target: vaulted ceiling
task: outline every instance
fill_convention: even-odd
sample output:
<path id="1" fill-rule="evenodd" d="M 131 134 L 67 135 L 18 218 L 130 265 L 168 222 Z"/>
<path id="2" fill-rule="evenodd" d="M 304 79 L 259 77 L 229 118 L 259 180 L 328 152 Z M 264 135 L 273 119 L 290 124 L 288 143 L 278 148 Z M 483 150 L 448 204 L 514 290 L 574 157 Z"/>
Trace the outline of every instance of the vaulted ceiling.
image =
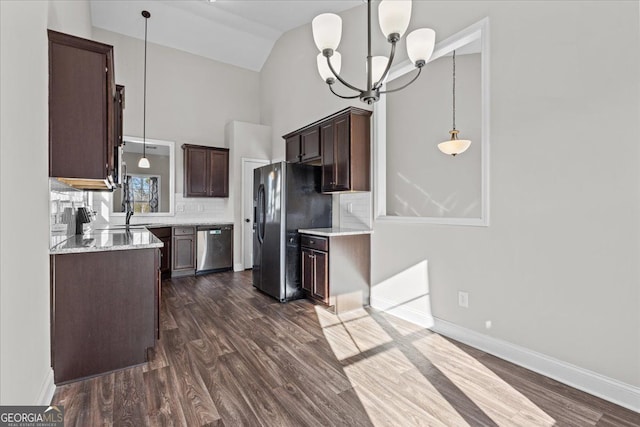
<path id="1" fill-rule="evenodd" d="M 255 71 L 260 71 L 274 44 L 284 32 L 310 22 L 318 14 L 327 12 L 337 13 L 363 4 L 362 0 L 219 0 L 212 2 L 205 0 L 91 0 L 92 26 L 144 40 L 144 19 L 141 15 L 142 9 L 152 13 L 148 23 L 148 41 L 154 43 L 185 51 Z"/>

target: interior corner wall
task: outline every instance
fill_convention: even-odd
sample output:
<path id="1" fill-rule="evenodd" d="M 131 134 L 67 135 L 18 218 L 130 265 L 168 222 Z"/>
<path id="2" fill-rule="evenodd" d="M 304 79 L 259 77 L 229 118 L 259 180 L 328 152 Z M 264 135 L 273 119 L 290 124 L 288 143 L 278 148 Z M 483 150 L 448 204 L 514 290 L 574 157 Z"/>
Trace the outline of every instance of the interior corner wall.
<path id="1" fill-rule="evenodd" d="M 0 6 L 0 55 L 0 90 L 1 96 L 0 119 L 0 307 L 0 405 L 22 405 L 46 404 L 52 390 L 50 358 L 49 309 L 49 294 L 48 141 L 48 52 L 47 27 L 83 37 L 91 37 L 87 1 L 1 1 Z"/>
<path id="2" fill-rule="evenodd" d="M 640 59 L 638 2 L 622 1 L 573 2 L 471 1 L 414 2 L 411 29 L 425 26 L 434 27 L 439 41 L 488 16 L 490 20 L 491 172 L 491 226 L 482 227 L 374 222 L 372 241 L 372 297 L 377 284 L 427 260 L 429 280 L 432 315 L 449 322 L 500 339 L 636 387 L 640 386 L 640 265 L 640 154 L 639 91 Z M 317 74 L 310 24 L 285 33 L 276 44 L 261 73 L 261 111 L 263 122 L 273 128 L 274 158 L 284 157 L 284 144 L 275 142 L 280 136 L 348 105 L 363 106 L 359 101 L 345 102 L 331 95 Z M 342 53 L 344 74 L 360 85 L 355 76 L 364 75 L 365 33 L 362 6 L 343 13 Z M 469 309 L 457 307 L 457 290 L 469 292 Z M 373 54 L 382 54 L 386 47 L 376 35 Z M 401 305 L 393 292 L 384 296 Z M 406 288 L 418 287 L 422 284 L 406 282 Z M 492 329 L 485 329 L 485 320 L 492 320 Z"/>

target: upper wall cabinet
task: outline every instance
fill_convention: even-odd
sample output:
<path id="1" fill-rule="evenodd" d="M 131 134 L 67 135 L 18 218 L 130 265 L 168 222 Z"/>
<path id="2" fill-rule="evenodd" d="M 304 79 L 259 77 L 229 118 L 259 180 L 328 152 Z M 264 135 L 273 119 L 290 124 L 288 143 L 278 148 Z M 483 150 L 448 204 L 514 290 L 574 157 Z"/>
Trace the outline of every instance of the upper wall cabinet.
<path id="1" fill-rule="evenodd" d="M 283 136 L 286 144 L 286 161 L 291 162 L 299 162 L 322 165 L 322 193 L 332 193 L 350 191 L 370 191 L 370 121 L 371 111 L 361 109 L 354 107 L 349 107 L 323 119 Z"/>
<path id="2" fill-rule="evenodd" d="M 184 197 L 228 197 L 229 193 L 229 149 L 185 144 L 182 147 L 184 151 Z"/>
<path id="3" fill-rule="evenodd" d="M 96 189 L 111 189 L 115 172 L 114 152 L 117 144 L 116 119 L 116 86 L 114 82 L 113 47 L 108 45 L 49 30 L 49 176 L 54 177 L 70 178 L 69 183 L 78 183 L 80 187 Z"/>

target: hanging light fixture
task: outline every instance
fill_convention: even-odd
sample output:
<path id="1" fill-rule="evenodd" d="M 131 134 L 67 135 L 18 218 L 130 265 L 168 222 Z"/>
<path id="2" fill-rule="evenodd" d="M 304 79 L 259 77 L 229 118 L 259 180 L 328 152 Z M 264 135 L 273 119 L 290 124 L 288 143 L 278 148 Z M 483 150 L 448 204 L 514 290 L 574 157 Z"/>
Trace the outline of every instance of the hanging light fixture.
<path id="1" fill-rule="evenodd" d="M 458 139 L 459 130 L 456 130 L 455 121 L 455 105 L 456 100 L 455 85 L 456 74 L 455 59 L 455 49 L 453 52 L 452 66 L 453 70 L 453 109 L 452 107 L 453 115 L 453 119 L 452 130 L 449 132 L 451 136 L 450 140 L 438 144 L 439 151 L 449 155 L 455 156 L 462 153 L 468 149 L 471 144 L 471 140 L 462 140 Z"/>
<path id="2" fill-rule="evenodd" d="M 147 69 L 147 22 L 150 17 L 150 13 L 146 10 L 142 10 L 142 15 L 145 19 L 145 33 L 144 56 L 144 80 L 143 107 L 143 156 L 139 159 L 138 166 L 140 168 L 150 168 L 150 163 L 146 155 L 146 91 Z"/>
<path id="3" fill-rule="evenodd" d="M 361 89 L 346 82 L 340 75 L 341 63 L 341 56 L 336 50 L 340 42 L 342 31 L 342 20 L 338 15 L 329 13 L 318 15 L 312 22 L 313 37 L 316 45 L 321 53 L 317 57 L 317 63 L 319 74 L 328 85 L 333 94 L 344 99 L 353 99 L 358 98 L 369 105 L 379 100 L 381 94 L 395 92 L 403 89 L 415 81 L 419 76 L 423 67 L 431 56 L 435 43 L 435 31 L 427 28 L 418 29 L 410 33 L 406 40 L 408 56 L 418 71 L 411 81 L 399 88 L 384 91 L 380 90 L 390 70 L 395 54 L 396 44 L 408 28 L 412 4 L 411 0 L 382 0 L 379 5 L 379 23 L 382 32 L 391 45 L 391 49 L 389 58 L 382 56 L 373 57 L 371 53 L 371 39 L 372 35 L 371 22 L 371 0 L 367 0 L 368 14 L 368 49 L 366 61 L 367 65 L 367 89 Z M 335 92 L 332 86 L 337 80 L 345 86 L 358 93 L 354 95 L 341 95 Z"/>

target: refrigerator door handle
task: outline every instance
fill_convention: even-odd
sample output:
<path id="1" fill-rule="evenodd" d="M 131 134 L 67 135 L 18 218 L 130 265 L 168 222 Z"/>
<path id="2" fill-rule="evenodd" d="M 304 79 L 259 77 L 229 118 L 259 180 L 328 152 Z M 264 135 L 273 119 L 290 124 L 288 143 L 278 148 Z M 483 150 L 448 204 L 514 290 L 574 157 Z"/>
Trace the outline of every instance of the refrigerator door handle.
<path id="1" fill-rule="evenodd" d="M 266 214 L 265 197 L 265 189 L 263 184 L 261 184 L 258 189 L 257 206 L 257 212 L 256 219 L 255 223 L 257 224 L 257 238 L 261 245 L 264 241 L 265 229 Z"/>

